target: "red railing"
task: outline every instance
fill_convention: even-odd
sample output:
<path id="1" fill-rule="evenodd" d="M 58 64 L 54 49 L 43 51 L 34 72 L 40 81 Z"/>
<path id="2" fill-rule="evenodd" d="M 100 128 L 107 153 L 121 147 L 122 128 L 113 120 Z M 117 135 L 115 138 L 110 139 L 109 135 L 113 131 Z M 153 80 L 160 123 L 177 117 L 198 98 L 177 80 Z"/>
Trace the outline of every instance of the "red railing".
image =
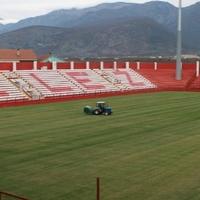
<path id="1" fill-rule="evenodd" d="M 0 200 L 3 200 L 3 198 L 6 199 L 3 197 L 10 197 L 14 199 L 21 200 L 31 200 L 23 197 L 17 196 L 19 195 L 12 194 L 5 192 L 0 192 Z"/>

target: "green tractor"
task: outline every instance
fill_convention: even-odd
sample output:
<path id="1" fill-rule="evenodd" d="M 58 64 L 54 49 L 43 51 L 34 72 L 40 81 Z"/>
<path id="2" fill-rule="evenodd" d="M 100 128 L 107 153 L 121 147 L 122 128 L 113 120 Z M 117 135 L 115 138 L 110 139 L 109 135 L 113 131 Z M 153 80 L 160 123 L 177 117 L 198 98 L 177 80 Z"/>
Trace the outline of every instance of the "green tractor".
<path id="1" fill-rule="evenodd" d="M 93 108 L 90 106 L 85 106 L 84 109 L 84 113 L 92 115 L 103 115 L 107 116 L 112 114 L 112 108 L 107 105 L 106 102 L 101 101 L 96 103 L 96 106 L 97 107 Z"/>

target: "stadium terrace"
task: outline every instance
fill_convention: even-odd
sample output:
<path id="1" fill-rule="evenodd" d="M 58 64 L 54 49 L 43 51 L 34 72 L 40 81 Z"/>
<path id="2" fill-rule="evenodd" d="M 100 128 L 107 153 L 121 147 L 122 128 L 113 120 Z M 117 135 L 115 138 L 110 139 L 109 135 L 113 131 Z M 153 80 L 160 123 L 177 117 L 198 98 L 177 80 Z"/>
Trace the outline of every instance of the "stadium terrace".
<path id="1" fill-rule="evenodd" d="M 175 72 L 176 64 L 174 60 L 168 61 L 159 60 L 157 61 L 148 61 L 140 60 L 136 61 L 131 59 L 104 59 L 82 60 L 75 59 L 64 61 L 51 56 L 51 59 L 38 60 L 36 55 L 33 50 L 27 50 L 23 49 L 11 50 L 7 49 L 5 50 L 0 50 L 0 103 L 1 105 L 33 103 L 45 102 L 57 100 L 63 100 L 79 98 L 94 97 L 103 95 L 106 96 L 143 92 L 158 91 L 199 91 L 200 87 L 199 69 L 200 69 L 199 61 L 183 62 L 182 66 L 183 70 L 183 78 L 180 82 L 175 80 Z"/>

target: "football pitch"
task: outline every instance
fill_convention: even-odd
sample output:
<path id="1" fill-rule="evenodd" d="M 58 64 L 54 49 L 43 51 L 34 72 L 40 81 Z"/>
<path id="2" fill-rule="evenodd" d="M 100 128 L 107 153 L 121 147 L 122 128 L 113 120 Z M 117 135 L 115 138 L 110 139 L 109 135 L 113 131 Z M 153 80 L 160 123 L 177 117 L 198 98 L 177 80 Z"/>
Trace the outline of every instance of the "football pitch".
<path id="1" fill-rule="evenodd" d="M 86 100 L 40 105 L 6 108 L 0 109 L 0 190 L 24 196 L 32 200 L 95 200 L 95 177 L 101 177 L 101 200 L 200 200 L 200 93 L 172 92 L 164 93 L 155 93 Z M 94 105 L 97 100 L 106 100 L 110 105 L 114 112 L 112 116 L 93 116 L 85 115 L 82 110 L 85 105 Z"/>

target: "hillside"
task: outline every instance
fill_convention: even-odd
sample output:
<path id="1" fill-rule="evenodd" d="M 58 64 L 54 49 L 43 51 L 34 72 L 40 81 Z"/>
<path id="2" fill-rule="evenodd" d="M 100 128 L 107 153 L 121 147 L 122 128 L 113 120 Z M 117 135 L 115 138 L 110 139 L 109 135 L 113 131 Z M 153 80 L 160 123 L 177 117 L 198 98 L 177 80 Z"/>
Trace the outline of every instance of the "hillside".
<path id="1" fill-rule="evenodd" d="M 159 23 L 164 24 L 162 25 L 172 26 L 175 21 L 176 15 L 176 8 L 172 5 L 165 2 L 154 1 L 152 2 L 142 4 L 128 3 L 118 2 L 120 3 L 106 3 L 102 4 L 92 7 L 81 9 L 64 9 L 53 11 L 47 14 L 40 16 L 28 18 L 20 21 L 18 23 L 8 24 L 0 28 L 0 32 L 6 32 L 31 26 L 47 26 L 62 27 L 66 28 L 87 26 L 107 24 L 107 23 L 116 22 L 120 19 L 126 20 L 133 19 L 137 17 L 143 17 L 141 18 L 147 17 L 155 20 Z"/>
<path id="2" fill-rule="evenodd" d="M 159 55 L 172 54 L 175 52 L 175 36 L 159 24 L 152 20 L 146 18 L 142 19 L 129 20 L 125 24 L 123 20 L 115 23 L 99 26 L 76 28 L 59 28 L 36 26 L 22 29 L 0 35 L 0 48 L 33 48 L 39 54 L 43 54 L 50 51 L 59 56 L 64 57 L 85 57 L 108 56 L 118 56 L 141 55 L 154 55 L 159 53 Z"/>
<path id="3" fill-rule="evenodd" d="M 51 51 L 60 56 L 94 56 L 151 55 L 174 55 L 176 43 L 176 31 L 177 11 L 176 7 L 166 2 L 156 1 L 152 1 L 144 4 L 126 3 L 121 2 L 115 3 L 105 3 L 93 7 L 81 9 L 65 9 L 53 11 L 45 15 L 25 19 L 13 24 L 0 25 L 0 48 L 32 48 L 39 53 L 46 53 Z M 194 53 L 198 54 L 200 51 L 200 2 L 196 4 L 183 8 L 183 47 L 186 54 Z M 146 25 L 151 28 L 147 30 Z"/>

